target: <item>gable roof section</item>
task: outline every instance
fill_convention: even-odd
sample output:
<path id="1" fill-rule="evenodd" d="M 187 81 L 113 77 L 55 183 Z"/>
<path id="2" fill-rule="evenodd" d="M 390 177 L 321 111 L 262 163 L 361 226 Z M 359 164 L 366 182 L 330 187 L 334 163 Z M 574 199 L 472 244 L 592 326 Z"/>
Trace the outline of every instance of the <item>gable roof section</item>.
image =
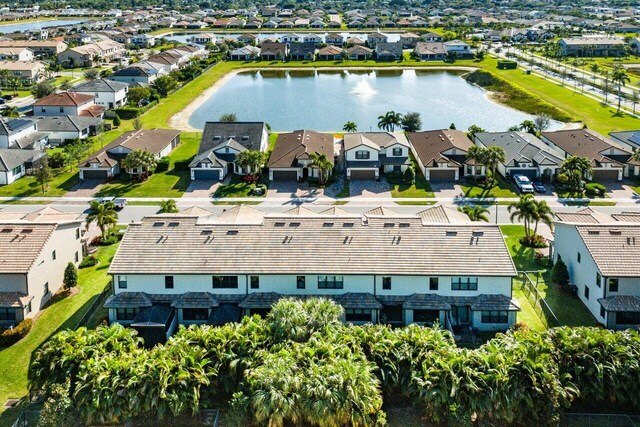
<path id="1" fill-rule="evenodd" d="M 575 225 L 576 229 L 603 276 L 608 277 L 640 277 L 640 265 L 637 261 L 640 257 L 640 225 L 616 223 L 617 224 Z"/>
<path id="2" fill-rule="evenodd" d="M 445 130 L 438 130 L 409 133 L 407 137 L 412 145 L 417 156 L 424 167 L 436 167 L 438 163 L 445 162 L 452 166 L 460 166 L 459 162 L 448 157 L 443 154 L 444 152 L 454 148 L 462 151 L 461 156 L 464 156 L 469 149 L 473 144 L 463 131 L 447 129 Z"/>
<path id="3" fill-rule="evenodd" d="M 599 167 L 605 164 L 611 164 L 615 167 L 621 167 L 625 163 L 630 163 L 635 164 L 635 162 L 629 160 L 632 154 L 611 140 L 595 132 L 588 129 L 580 130 L 568 130 L 542 133 L 542 136 L 547 139 L 570 155 L 575 156 L 585 157 L 592 161 L 593 167 Z M 613 149 L 622 153 L 618 155 L 603 154 L 604 152 Z"/>
<path id="4" fill-rule="evenodd" d="M 11 171 L 15 167 L 22 165 L 27 162 L 33 162 L 47 155 L 40 150 L 6 149 L 0 149 L 0 171 L 3 172 Z"/>
<path id="5" fill-rule="evenodd" d="M 81 116 L 69 115 L 63 115 L 59 116 L 40 116 L 36 117 L 38 130 L 45 132 L 49 132 L 80 131 L 88 128 L 92 126 L 98 126 L 102 120 L 98 118 Z"/>
<path id="6" fill-rule="evenodd" d="M 474 137 L 487 147 L 496 146 L 502 147 L 505 150 L 506 158 L 505 166 L 510 167 L 517 166 L 517 163 L 533 163 L 540 165 L 561 166 L 563 161 L 562 154 L 547 145 L 535 136 L 531 134 L 523 132 L 485 132 L 477 133 Z"/>
<path id="7" fill-rule="evenodd" d="M 0 222 L 0 253 L 6 254 L 0 258 L 0 273 L 8 273 L 25 274 L 30 270 L 48 241 L 56 229 L 56 224 L 33 224 L 14 222 Z"/>
<path id="8" fill-rule="evenodd" d="M 279 134 L 267 165 L 271 168 L 284 168 L 299 167 L 298 160 L 309 158 L 309 155 L 314 153 L 321 154 L 325 154 L 328 160 L 333 164 L 334 160 L 334 146 L 333 135 L 307 130 L 299 130 L 289 133 Z"/>
<path id="9" fill-rule="evenodd" d="M 33 105 L 36 106 L 81 106 L 95 99 L 95 95 L 89 95 L 73 92 L 61 92 L 57 93 L 53 93 L 36 101 Z"/>
<path id="10" fill-rule="evenodd" d="M 402 132 L 361 132 L 359 133 L 348 133 L 344 135 L 344 150 L 347 151 L 362 145 L 369 147 L 375 150 L 379 150 L 397 144 L 407 147 L 409 147 L 409 143 L 404 133 Z"/>
<path id="11" fill-rule="evenodd" d="M 114 140 L 91 157 L 84 161 L 85 165 L 97 162 L 102 166 L 112 167 L 118 162 L 118 158 L 111 155 L 110 151 L 117 147 L 125 147 L 131 151 L 140 150 L 145 150 L 157 155 L 175 139 L 180 134 L 180 130 L 166 129 L 141 129 L 127 132 Z"/>
<path id="12" fill-rule="evenodd" d="M 96 79 L 94 80 L 90 80 L 79 84 L 70 89 L 70 92 L 104 92 L 115 93 L 127 88 L 129 86 L 127 83 L 119 82 L 111 80 L 103 79 Z"/>

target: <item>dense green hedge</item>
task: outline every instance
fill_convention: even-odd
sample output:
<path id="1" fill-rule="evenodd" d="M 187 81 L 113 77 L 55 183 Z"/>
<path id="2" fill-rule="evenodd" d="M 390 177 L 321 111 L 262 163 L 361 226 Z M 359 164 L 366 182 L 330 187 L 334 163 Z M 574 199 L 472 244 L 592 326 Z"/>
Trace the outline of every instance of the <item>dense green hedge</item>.
<path id="1" fill-rule="evenodd" d="M 502 334 L 475 350 L 458 348 L 447 331 L 416 326 L 394 329 L 380 325 L 352 326 L 341 323 L 342 309 L 331 301 L 314 299 L 305 301 L 281 300 L 264 320 L 256 316 L 221 327 L 200 326 L 180 329 L 166 344 L 145 350 L 132 330 L 117 326 L 62 332 L 53 337 L 34 354 L 29 374 L 32 389 L 52 389 L 52 385 L 66 385 L 75 415 L 93 423 L 122 422 L 128 418 L 144 416 L 153 419 L 196 412 L 199 408 L 224 407 L 228 424 L 247 426 L 320 425 L 380 425 L 386 422 L 382 408 L 383 396 L 401 396 L 421 409 L 427 421 L 469 426 L 474 419 L 485 425 L 558 425 L 561 413 L 578 399 L 611 408 L 640 408 L 640 336 L 637 331 L 616 332 L 595 328 L 557 328 L 541 333 L 521 329 Z"/>
<path id="2" fill-rule="evenodd" d="M 4 329 L 0 334 L 0 348 L 5 347 L 12 345 L 17 342 L 21 339 L 28 334 L 33 324 L 33 319 L 25 319 L 13 328 L 9 329 Z"/>

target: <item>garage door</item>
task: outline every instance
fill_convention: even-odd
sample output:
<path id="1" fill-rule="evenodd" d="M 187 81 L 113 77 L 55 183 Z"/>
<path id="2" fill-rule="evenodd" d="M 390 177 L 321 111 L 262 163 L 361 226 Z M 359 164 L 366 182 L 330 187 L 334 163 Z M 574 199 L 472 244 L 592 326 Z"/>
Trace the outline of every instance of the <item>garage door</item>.
<path id="1" fill-rule="evenodd" d="M 455 180 L 455 169 L 451 169 L 447 170 L 447 169 L 438 170 L 432 169 L 429 173 L 431 182 L 432 181 L 451 181 Z"/>
<path id="2" fill-rule="evenodd" d="M 297 181 L 297 172 L 296 170 L 290 171 L 292 170 L 281 171 L 273 171 L 273 180 L 276 181 Z"/>
<path id="3" fill-rule="evenodd" d="M 537 169 L 510 169 L 509 172 L 511 176 L 512 177 L 517 174 L 525 176 L 531 180 L 536 180 L 537 176 Z"/>
<path id="4" fill-rule="evenodd" d="M 108 174 L 106 170 L 83 170 L 83 180 L 106 180 L 108 176 Z"/>
<path id="5" fill-rule="evenodd" d="M 219 180 L 220 176 L 220 171 L 218 170 L 217 170 L 198 169 L 194 170 L 194 179 L 197 180 Z"/>
<path id="6" fill-rule="evenodd" d="M 618 172 L 617 168 L 612 170 L 595 170 L 593 171 L 594 181 L 617 181 L 618 179 Z"/>
<path id="7" fill-rule="evenodd" d="M 369 170 L 351 170 L 350 175 L 350 179 L 353 180 L 375 180 L 375 170 L 371 169 Z"/>

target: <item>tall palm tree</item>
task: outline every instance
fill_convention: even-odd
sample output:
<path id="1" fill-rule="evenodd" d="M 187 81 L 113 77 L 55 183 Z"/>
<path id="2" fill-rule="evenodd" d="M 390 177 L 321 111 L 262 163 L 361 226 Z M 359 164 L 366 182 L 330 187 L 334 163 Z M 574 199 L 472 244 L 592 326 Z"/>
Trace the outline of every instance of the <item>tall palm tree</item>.
<path id="1" fill-rule="evenodd" d="M 378 127 L 387 131 L 393 132 L 396 126 L 400 126 L 402 121 L 402 115 L 393 111 L 389 111 L 383 115 L 378 117 Z"/>
<path id="2" fill-rule="evenodd" d="M 480 221 L 489 222 L 488 212 L 489 213 L 488 209 L 480 205 L 476 205 L 474 206 L 463 206 L 460 210 L 468 216 L 471 221 Z"/>
<path id="3" fill-rule="evenodd" d="M 626 70 L 622 67 L 618 66 L 613 70 L 611 78 L 611 82 L 615 84 L 617 83 L 618 89 L 618 101 L 617 112 L 620 113 L 622 96 L 621 88 L 631 81 Z"/>
<path id="4" fill-rule="evenodd" d="M 86 220 L 87 228 L 91 223 L 95 222 L 101 231 L 102 238 L 104 239 L 109 229 L 117 224 L 118 215 L 115 208 L 115 205 L 111 200 L 103 203 L 94 199 L 90 204 L 91 212 L 87 215 Z"/>
<path id="5" fill-rule="evenodd" d="M 586 157 L 570 156 L 563 161 L 560 172 L 568 174 L 574 190 L 579 190 L 581 180 L 592 173 L 592 165 L 590 160 Z"/>
<path id="6" fill-rule="evenodd" d="M 266 160 L 267 153 L 261 152 L 257 150 L 246 150 L 241 152 L 237 155 L 235 160 L 236 164 L 244 169 L 248 170 L 252 177 L 256 178 Z"/>
<path id="7" fill-rule="evenodd" d="M 156 166 L 157 160 L 154 154 L 146 150 L 135 150 L 131 152 L 122 160 L 121 165 L 127 170 L 130 175 L 146 178 L 151 170 Z"/>
<path id="8" fill-rule="evenodd" d="M 490 169 L 491 173 L 491 177 L 492 183 L 496 181 L 495 175 L 498 164 L 506 162 L 506 155 L 505 151 L 502 147 L 498 146 L 492 146 L 488 147 L 484 156 L 484 162 L 486 166 Z"/>
<path id="9" fill-rule="evenodd" d="M 357 126 L 355 122 L 349 121 L 345 123 L 343 127 L 343 131 L 348 132 L 357 132 Z"/>
<path id="10" fill-rule="evenodd" d="M 602 74 L 603 90 L 605 97 L 605 103 L 609 102 L 608 101 L 609 85 L 610 80 L 609 79 L 610 75 L 610 71 L 609 70 L 605 70 L 600 74 Z"/>
<path id="11" fill-rule="evenodd" d="M 536 210 L 535 197 L 529 193 L 521 196 L 519 200 L 510 204 L 508 207 L 508 212 L 511 213 L 510 218 L 512 222 L 516 220 L 524 222 L 525 233 L 525 237 L 528 241 L 531 232 L 530 227 L 531 222 L 534 218 Z"/>
<path id="12" fill-rule="evenodd" d="M 320 184 L 324 184 L 328 178 L 328 174 L 333 168 L 333 163 L 329 161 L 329 160 L 325 154 L 311 153 L 310 156 L 311 161 L 310 165 L 313 167 L 318 168 L 320 172 L 319 178 Z"/>
<path id="13" fill-rule="evenodd" d="M 533 236 L 536 237 L 539 223 L 542 222 L 550 227 L 552 226 L 553 216 L 553 212 L 545 200 L 534 200 L 535 209 L 534 214 L 532 218 L 534 225 Z"/>
<path id="14" fill-rule="evenodd" d="M 634 90 L 631 93 L 629 100 L 632 104 L 633 108 L 633 112 L 634 116 L 636 112 L 636 107 L 637 105 L 640 101 L 640 95 L 638 91 Z"/>
<path id="15" fill-rule="evenodd" d="M 600 68 L 599 64 L 595 63 L 594 63 L 589 66 L 590 70 L 593 74 L 592 78 L 595 86 L 597 74 L 599 72 Z"/>

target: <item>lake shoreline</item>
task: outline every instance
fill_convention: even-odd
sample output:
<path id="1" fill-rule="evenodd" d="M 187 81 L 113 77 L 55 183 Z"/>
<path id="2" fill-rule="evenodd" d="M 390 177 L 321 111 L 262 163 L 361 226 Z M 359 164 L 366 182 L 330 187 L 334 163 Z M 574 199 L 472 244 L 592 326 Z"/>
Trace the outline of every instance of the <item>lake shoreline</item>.
<path id="1" fill-rule="evenodd" d="M 374 67 L 369 66 L 365 67 L 345 67 L 341 68 L 331 67 L 319 67 L 311 69 L 307 67 L 273 68 L 268 67 L 244 68 L 238 68 L 227 73 L 219 79 L 210 87 L 195 98 L 182 110 L 177 113 L 170 118 L 168 123 L 171 128 L 177 129 L 189 132 L 202 132 L 202 128 L 195 128 L 189 124 L 189 120 L 192 114 L 200 107 L 227 82 L 236 75 L 244 72 L 261 71 L 323 71 L 363 71 L 410 70 L 424 72 L 434 71 L 438 72 L 445 71 L 471 72 L 477 69 L 476 67 L 462 66 L 444 66 L 440 67 L 436 66 L 427 69 L 418 67 Z"/>

